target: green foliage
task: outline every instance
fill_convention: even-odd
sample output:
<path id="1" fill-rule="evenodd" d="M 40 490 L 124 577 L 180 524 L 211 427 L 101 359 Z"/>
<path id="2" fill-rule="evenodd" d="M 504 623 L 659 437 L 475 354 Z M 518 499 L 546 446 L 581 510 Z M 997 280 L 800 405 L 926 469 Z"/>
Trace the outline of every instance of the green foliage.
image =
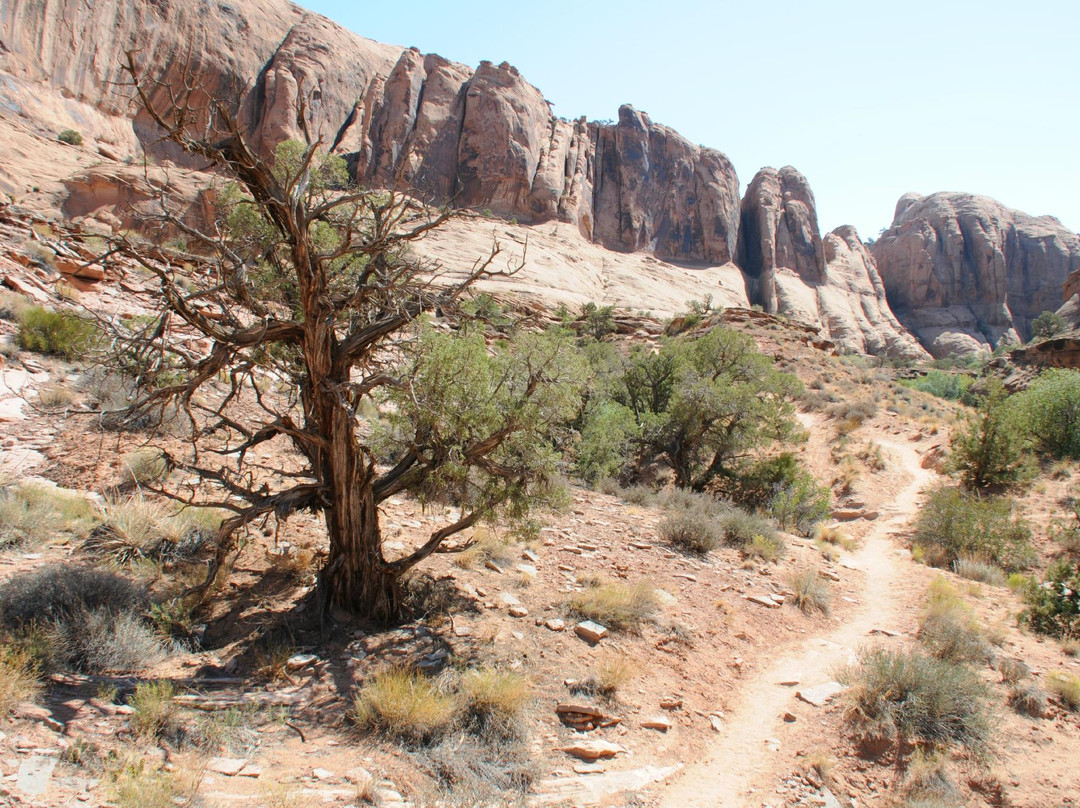
<path id="1" fill-rule="evenodd" d="M 860 653 L 859 662 L 842 670 L 838 680 L 851 687 L 846 694 L 848 719 L 866 737 L 895 741 L 901 751 L 906 743 L 926 748 L 961 746 L 974 756 L 981 757 L 989 751 L 993 727 L 989 705 L 988 686 L 969 667 L 926 656 L 914 651 L 871 648 Z"/>
<path id="2" fill-rule="evenodd" d="M 635 438 L 638 433 L 638 424 L 631 410 L 616 401 L 604 400 L 593 406 L 588 413 L 581 428 L 581 439 L 577 447 L 573 467 L 575 473 L 585 482 L 594 482 L 607 478 L 620 478 L 631 462 L 635 451 Z"/>
<path id="3" fill-rule="evenodd" d="M 1020 618 L 1036 631 L 1064 639 L 1080 639 L 1080 562 L 1061 559 L 1050 565 L 1042 582 L 1029 581 L 1024 590 L 1024 598 L 1027 605 Z"/>
<path id="4" fill-rule="evenodd" d="M 964 373 L 946 372 L 936 368 L 928 371 L 925 375 L 913 380 L 901 380 L 902 385 L 931 394 L 939 398 L 956 401 L 962 399 L 974 381 L 973 377 Z"/>
<path id="5" fill-rule="evenodd" d="M 41 307 L 33 306 L 22 310 L 19 315 L 18 343 L 24 349 L 71 359 L 82 357 L 94 344 L 98 331 L 93 324 L 75 315 L 66 312 L 52 311 Z"/>
<path id="6" fill-rule="evenodd" d="M 957 473 L 965 487 L 974 490 L 1017 480 L 1022 474 L 1025 456 L 1024 434 L 1018 422 L 1016 409 L 1010 406 L 1003 385 L 996 377 L 991 377 L 977 412 L 967 417 L 963 425 L 951 438 L 951 455 L 949 461 L 949 471 Z"/>
<path id="7" fill-rule="evenodd" d="M 1056 312 L 1044 311 L 1032 321 L 1031 330 L 1031 340 L 1051 339 L 1063 333 L 1069 329 L 1069 323 L 1064 317 Z"/>
<path id="8" fill-rule="evenodd" d="M 949 566 L 961 558 L 971 558 L 994 564 L 1008 571 L 1021 569 L 1030 563 L 1033 553 L 1030 543 L 1031 531 L 1027 523 L 1013 514 L 1013 503 L 1009 498 L 980 496 L 956 487 L 941 487 L 932 492 L 916 520 L 914 541 L 922 550 L 928 563 L 938 566 Z"/>
<path id="9" fill-rule="evenodd" d="M 614 318 L 615 307 L 610 305 L 606 306 L 600 306 L 592 302 L 583 305 L 581 310 L 582 324 L 582 332 L 598 341 L 617 330 Z"/>
<path id="10" fill-rule="evenodd" d="M 1051 368 L 1043 371 L 1024 391 L 1014 396 L 1014 403 L 1036 450 L 1042 454 L 1062 458 L 1080 459 L 1080 372 L 1075 370 Z"/>
<path id="11" fill-rule="evenodd" d="M 82 134 L 76 130 L 72 129 L 67 129 L 60 132 L 57 137 L 57 140 L 71 145 L 78 146 L 82 145 L 84 141 Z"/>
<path id="12" fill-rule="evenodd" d="M 425 461 L 432 464 L 416 492 L 426 500 L 444 500 L 486 513 L 501 505 L 510 519 L 522 518 L 531 506 L 561 504 L 565 491 L 558 473 L 559 447 L 569 437 L 564 425 L 578 413 L 586 366 L 567 336 L 553 333 L 519 335 L 502 352 L 490 354 L 481 335 L 447 335 L 425 328 L 418 338 L 404 383 L 389 393 L 391 440 L 399 446 L 427 445 Z"/>

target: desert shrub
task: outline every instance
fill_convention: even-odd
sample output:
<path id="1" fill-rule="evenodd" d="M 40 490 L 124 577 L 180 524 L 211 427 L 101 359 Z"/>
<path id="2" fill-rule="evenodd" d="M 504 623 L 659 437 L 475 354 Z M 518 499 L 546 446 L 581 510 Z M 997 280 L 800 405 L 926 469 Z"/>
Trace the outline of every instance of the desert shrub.
<path id="1" fill-rule="evenodd" d="M 0 587 L 0 623 L 9 628 L 17 628 L 35 623 L 64 623 L 81 614 L 100 611 L 116 614 L 127 612 L 142 613 L 148 604 L 145 590 L 127 579 L 110 572 L 75 565 L 58 563 L 45 566 L 30 572 L 16 574 Z"/>
<path id="2" fill-rule="evenodd" d="M 37 668 L 33 659 L 26 651 L 9 645 L 0 650 L 0 719 L 4 718 L 19 703 L 33 699 L 40 689 L 37 677 Z"/>
<path id="3" fill-rule="evenodd" d="M 1067 639 L 1062 644 L 1062 652 L 1067 656 L 1072 657 L 1076 657 L 1080 656 L 1080 639 Z"/>
<path id="4" fill-rule="evenodd" d="M 1008 697 L 1008 704 L 1019 713 L 1040 719 L 1046 715 L 1047 705 L 1047 696 L 1045 691 L 1035 682 L 1031 680 L 1025 680 L 1014 684 L 1010 689 Z"/>
<path id="5" fill-rule="evenodd" d="M 1045 578 L 1041 583 L 1029 579 L 1023 589 L 1026 606 L 1020 618 L 1038 632 L 1065 639 L 1080 639 L 1080 562 L 1061 559 L 1048 566 Z"/>
<path id="6" fill-rule="evenodd" d="M 572 612 L 585 619 L 593 620 L 611 629 L 635 631 L 656 613 L 658 603 L 654 589 L 649 583 L 642 581 L 635 584 L 629 584 L 613 581 L 596 580 L 589 583 L 582 592 L 575 593 L 568 603 Z"/>
<path id="7" fill-rule="evenodd" d="M 952 587 L 943 578 L 938 578 L 931 587 L 928 604 L 920 625 L 918 638 L 934 657 L 953 662 L 984 662 L 990 657 L 990 647 L 971 608 L 961 600 Z"/>
<path id="8" fill-rule="evenodd" d="M 1003 571 L 999 567 L 969 558 L 958 558 L 953 564 L 954 571 L 961 577 L 994 586 L 1005 586 L 1007 580 Z"/>
<path id="9" fill-rule="evenodd" d="M 948 756 L 940 752 L 920 750 L 916 751 L 908 763 L 902 787 L 906 800 L 905 805 L 912 805 L 911 800 L 924 801 L 943 801 L 939 804 L 955 805 L 959 797 L 959 793 L 948 771 Z"/>
<path id="10" fill-rule="evenodd" d="M 989 751 L 992 729 L 988 687 L 970 668 L 912 651 L 874 647 L 861 652 L 857 663 L 846 667 L 839 672 L 839 681 L 850 686 L 846 694 L 848 721 L 865 737 L 896 742 L 901 752 L 908 743 L 924 748 L 962 746 L 975 757 L 985 756 Z"/>
<path id="11" fill-rule="evenodd" d="M 84 140 L 82 134 L 76 130 L 72 129 L 66 129 L 57 134 L 57 140 L 75 146 L 79 146 L 83 144 Z"/>
<path id="12" fill-rule="evenodd" d="M 361 687 L 353 702 L 352 719 L 356 726 L 365 730 L 377 732 L 408 743 L 425 743 L 446 733 L 453 727 L 458 715 L 458 703 L 452 694 L 444 692 L 430 679 L 414 671 L 403 669 L 395 669 L 377 674 Z"/>
<path id="13" fill-rule="evenodd" d="M 451 733 L 438 739 L 430 746 L 413 751 L 412 757 L 420 768 L 429 771 L 441 788 L 441 793 L 427 804 L 465 808 L 474 806 L 517 805 L 522 803 L 535 782 L 542 774 L 541 763 L 531 744 L 524 738 L 498 739 L 495 743 L 464 733 Z"/>
<path id="14" fill-rule="evenodd" d="M 784 453 L 751 463 L 734 476 L 714 480 L 712 486 L 713 493 L 730 500 L 739 506 L 750 509 L 759 507 L 774 518 L 781 528 L 809 534 L 815 524 L 826 518 L 830 510 L 830 495 L 828 489 L 819 485 L 811 473 L 802 467 L 795 455 L 789 452 Z"/>
<path id="15" fill-rule="evenodd" d="M 973 378 L 967 374 L 946 372 L 939 369 L 931 369 L 924 375 L 914 380 L 901 380 L 902 385 L 927 393 L 943 399 L 956 401 L 962 398 L 974 382 Z"/>
<path id="16" fill-rule="evenodd" d="M 1066 318 L 1056 312 L 1044 311 L 1033 320 L 1031 326 L 1031 340 L 1051 339 L 1063 333 L 1069 329 L 1069 324 Z"/>
<path id="17" fill-rule="evenodd" d="M 168 735 L 175 731 L 178 719 L 178 707 L 172 700 L 176 693 L 173 684 L 167 681 L 155 681 L 139 683 L 127 703 L 136 711 L 131 716 L 132 727 L 138 735 L 145 739 L 152 740 Z"/>
<path id="18" fill-rule="evenodd" d="M 780 538 L 774 524 L 766 518 L 740 509 L 734 508 L 719 516 L 719 520 L 724 533 L 725 544 L 741 548 L 746 548 L 754 541 L 755 537 L 760 536 L 771 541 L 779 542 Z"/>
<path id="19" fill-rule="evenodd" d="M 1009 404 L 1006 392 L 1000 381 L 993 376 L 986 392 L 980 401 L 978 411 L 967 418 L 961 427 L 951 437 L 948 470 L 957 474 L 965 487 L 973 490 L 1015 481 L 1021 477 L 1025 462 L 1025 435 L 1018 421 L 1016 408 Z"/>
<path id="20" fill-rule="evenodd" d="M 1049 692 L 1058 697 L 1064 706 L 1073 711 L 1080 711 L 1080 677 L 1064 671 L 1056 671 L 1049 674 L 1046 678 L 1046 687 Z"/>
<path id="21" fill-rule="evenodd" d="M 1002 682 L 1013 685 L 1030 676 L 1031 670 L 1024 660 L 1002 656 L 995 661 L 995 667 L 1002 676 Z"/>
<path id="22" fill-rule="evenodd" d="M 755 557 L 767 562 L 775 562 L 783 555 L 786 546 L 782 539 L 777 535 L 768 536 L 760 534 L 755 534 L 749 544 L 743 546 L 743 552 L 749 557 Z"/>
<path id="23" fill-rule="evenodd" d="M 803 567 L 790 572 L 786 578 L 787 587 L 791 594 L 791 601 L 805 613 L 810 614 L 817 612 L 828 614 L 830 610 L 831 594 L 828 582 L 814 569 L 807 567 Z"/>
<path id="24" fill-rule="evenodd" d="M 168 462 L 162 451 L 152 448 L 144 448 L 124 456 L 122 460 L 123 472 L 123 482 L 130 486 L 141 486 L 159 482 L 165 478 L 170 471 Z"/>
<path id="25" fill-rule="evenodd" d="M 837 527 L 822 524 L 818 524 L 815 528 L 814 535 L 815 542 L 825 543 L 837 546 L 849 551 L 856 549 L 857 542 Z"/>
<path id="26" fill-rule="evenodd" d="M 619 494 L 623 500 L 629 503 L 642 506 L 646 506 L 655 504 L 657 500 L 656 492 L 651 488 L 645 485 L 638 484 L 622 490 Z"/>
<path id="27" fill-rule="evenodd" d="M 38 392 L 38 402 L 40 406 L 49 409 L 55 409 L 70 406 L 76 400 L 76 395 L 74 391 L 67 387 L 61 384 L 48 384 L 41 387 Z"/>
<path id="28" fill-rule="evenodd" d="M 19 321 L 18 342 L 22 348 L 41 353 L 60 356 L 70 359 L 80 358 L 92 347 L 97 333 L 93 324 L 73 314 L 49 310 L 34 306 L 23 310 L 20 314 Z"/>
<path id="29" fill-rule="evenodd" d="M 493 669 L 478 669 L 467 672 L 460 681 L 459 691 L 466 720 L 478 731 L 499 736 L 511 737 L 520 734 L 518 725 L 523 711 L 532 697 L 532 687 L 527 677 L 512 671 Z"/>
<path id="30" fill-rule="evenodd" d="M 71 536 L 82 536 L 95 523 L 95 508 L 88 498 L 73 492 L 66 492 L 48 485 L 32 483 L 21 483 L 0 488 L 0 550 L 12 547 L 34 547 L 62 535 Z"/>
<path id="31" fill-rule="evenodd" d="M 594 482 L 602 478 L 616 478 L 622 475 L 633 458 L 633 442 L 639 430 L 632 411 L 626 407 L 614 401 L 603 401 L 588 412 L 581 430 L 581 439 L 577 446 L 573 468 L 576 475 L 586 482 Z"/>
<path id="32" fill-rule="evenodd" d="M 829 416 L 838 421 L 855 421 L 857 426 L 877 414 L 877 404 L 871 397 L 853 401 L 841 401 L 829 407 L 827 411 Z"/>
<path id="33" fill-rule="evenodd" d="M 962 557 L 977 559 L 995 564 L 1007 570 L 1016 570 L 1029 564 L 1034 554 L 1030 544 L 1031 532 L 1027 523 L 1013 514 L 1013 504 L 1010 499 L 985 497 L 954 487 L 941 487 L 932 492 L 917 518 L 915 525 L 914 542 L 921 547 L 928 562 L 936 566 L 948 566 Z"/>
<path id="34" fill-rule="evenodd" d="M 159 663 L 167 657 L 167 648 L 154 628 L 138 616 L 128 612 L 113 614 L 103 609 L 78 616 L 64 624 L 65 650 L 68 658 L 78 669 L 96 673 L 122 673 L 143 670 Z"/>
<path id="35" fill-rule="evenodd" d="M 1054 457 L 1080 459 L 1080 372 L 1075 370 L 1051 368 L 1043 371 L 1024 391 L 1014 396 L 1014 402 L 1037 452 Z"/>
<path id="36" fill-rule="evenodd" d="M 617 496 L 621 494 L 623 490 L 619 483 L 616 479 L 609 477 L 604 477 L 596 480 L 593 484 L 593 490 L 599 493 L 611 496 Z"/>
<path id="37" fill-rule="evenodd" d="M 659 523 L 657 530 L 662 540 L 680 549 L 699 554 L 704 554 L 718 547 L 723 543 L 724 531 L 716 518 L 706 513 L 688 509 L 671 512 Z"/>

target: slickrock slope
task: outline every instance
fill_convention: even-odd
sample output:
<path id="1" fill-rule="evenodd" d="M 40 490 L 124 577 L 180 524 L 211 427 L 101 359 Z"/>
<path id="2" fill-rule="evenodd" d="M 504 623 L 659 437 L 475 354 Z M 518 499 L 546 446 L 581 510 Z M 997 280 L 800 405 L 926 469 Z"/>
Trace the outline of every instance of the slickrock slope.
<path id="1" fill-rule="evenodd" d="M 739 263 L 746 273 L 750 299 L 771 313 L 780 313 L 818 326 L 844 349 L 906 359 L 923 359 L 929 356 L 892 315 L 872 255 L 864 248 L 854 228 L 846 225 L 821 238 L 819 231 L 814 196 L 805 177 L 791 166 L 780 169 L 764 168 L 753 179 L 742 202 L 739 241 Z"/>
<path id="2" fill-rule="evenodd" d="M 1064 301 L 1062 287 L 1070 273 L 1080 269 L 1080 239 L 1051 216 L 1034 217 L 1006 207 L 992 199 L 971 194 L 942 192 L 923 197 L 910 193 L 899 200 L 892 225 L 874 245 L 873 252 L 892 307 L 900 319 L 935 356 L 991 349 L 1003 338 L 1013 341 L 1028 339 L 1031 321 L 1043 311 L 1059 309 Z"/>

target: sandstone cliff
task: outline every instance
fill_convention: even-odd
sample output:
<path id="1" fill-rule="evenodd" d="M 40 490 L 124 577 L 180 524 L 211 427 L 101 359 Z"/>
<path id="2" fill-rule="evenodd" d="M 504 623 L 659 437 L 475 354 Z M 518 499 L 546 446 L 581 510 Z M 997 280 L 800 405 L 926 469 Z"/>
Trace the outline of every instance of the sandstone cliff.
<path id="1" fill-rule="evenodd" d="M 923 197 L 909 193 L 898 201 L 893 224 L 872 247 L 892 310 L 935 356 L 991 349 L 1003 338 L 1014 341 L 1028 339 L 1031 321 L 1043 311 L 1058 309 L 1064 303 L 1063 286 L 1070 273 L 1080 269 L 1080 239 L 1051 216 L 1033 217 L 982 196 L 959 193 L 938 193 Z"/>
<path id="2" fill-rule="evenodd" d="M 843 349 L 907 359 L 922 359 L 928 356 L 892 314 L 873 258 L 863 246 L 854 228 L 846 225 L 821 238 L 814 197 L 806 178 L 791 166 L 780 169 L 764 168 L 753 178 L 742 201 L 739 240 L 739 263 L 746 274 L 750 299 L 772 313 L 778 313 L 821 327 L 825 334 Z"/>

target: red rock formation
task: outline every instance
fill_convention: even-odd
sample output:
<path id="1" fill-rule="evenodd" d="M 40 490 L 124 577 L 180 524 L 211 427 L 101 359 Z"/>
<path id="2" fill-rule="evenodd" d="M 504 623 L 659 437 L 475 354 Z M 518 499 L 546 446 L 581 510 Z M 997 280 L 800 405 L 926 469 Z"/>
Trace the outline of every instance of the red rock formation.
<path id="1" fill-rule="evenodd" d="M 928 196 L 906 195 L 898 202 L 892 226 L 874 243 L 873 252 L 893 310 L 935 356 L 991 349 L 1003 338 L 1012 341 L 1028 339 L 1031 321 L 1043 311 L 1059 309 L 1063 302 L 1062 288 L 1070 272 L 1080 269 L 1080 239 L 1051 216 L 1033 217 L 985 197 L 960 193 L 938 193 Z"/>

